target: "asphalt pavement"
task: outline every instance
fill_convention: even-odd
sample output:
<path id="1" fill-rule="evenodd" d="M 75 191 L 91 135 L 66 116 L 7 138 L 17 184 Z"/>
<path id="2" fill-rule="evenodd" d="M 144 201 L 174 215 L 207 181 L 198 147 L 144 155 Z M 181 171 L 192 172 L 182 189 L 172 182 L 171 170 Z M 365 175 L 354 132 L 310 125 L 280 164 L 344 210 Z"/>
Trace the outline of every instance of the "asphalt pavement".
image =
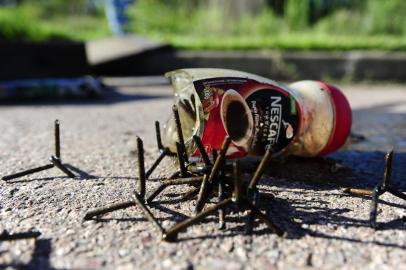
<path id="1" fill-rule="evenodd" d="M 342 150 L 322 159 L 291 159 L 276 161 L 261 180 L 260 190 L 275 197 L 262 200 L 260 207 L 275 223 L 286 231 L 284 238 L 273 234 L 259 221 L 252 235 L 244 235 L 244 213 L 227 212 L 226 230 L 218 230 L 218 215 L 211 216 L 201 224 L 194 226 L 179 234 L 179 241 L 175 243 L 161 242 L 155 227 L 143 217 L 139 208 L 133 207 L 105 215 L 100 220 L 82 221 L 88 210 L 115 202 L 128 200 L 137 185 L 136 135 L 144 140 L 146 162 L 149 166 L 158 155 L 155 139 L 154 120 L 165 122 L 171 112 L 172 94 L 169 85 L 155 85 L 149 80 L 116 80 L 105 81 L 119 86 L 117 92 L 108 94 L 105 99 L 84 101 L 36 102 L 0 106 L 0 174 L 5 175 L 29 168 L 47 164 L 49 156 L 53 153 L 53 121 L 59 118 L 61 125 L 61 154 L 64 163 L 68 163 L 78 176 L 72 180 L 55 168 L 18 179 L 0 182 L 0 231 L 19 232 L 34 230 L 42 232 L 38 239 L 0 242 L 0 268 L 63 269 L 333 269 L 406 269 L 406 202 L 388 194 L 382 195 L 378 213 L 379 230 L 370 229 L 368 220 L 371 201 L 368 196 L 354 196 L 343 193 L 341 188 L 350 187 L 372 188 L 382 179 L 385 153 L 388 145 L 393 145 L 395 152 L 392 180 L 395 187 L 400 191 L 406 192 L 406 86 L 397 84 L 338 84 L 348 97 L 354 112 L 351 139 Z M 194 200 L 176 203 L 176 196 L 190 189 L 180 186 L 168 189 L 151 208 L 163 227 L 167 228 L 193 214 Z M 173 162 L 167 159 L 150 178 L 168 177 L 174 170 Z M 158 185 L 158 181 L 148 181 L 148 194 Z"/>

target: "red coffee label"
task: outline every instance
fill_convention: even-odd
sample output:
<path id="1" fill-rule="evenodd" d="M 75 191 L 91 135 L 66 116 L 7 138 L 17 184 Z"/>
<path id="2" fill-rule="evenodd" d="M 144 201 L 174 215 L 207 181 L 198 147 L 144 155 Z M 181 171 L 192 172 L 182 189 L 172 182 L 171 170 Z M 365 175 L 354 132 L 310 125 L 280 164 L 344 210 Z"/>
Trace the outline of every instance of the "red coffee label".
<path id="1" fill-rule="evenodd" d="M 275 151 L 279 151 L 286 147 L 295 137 L 299 124 L 299 108 L 295 99 L 284 89 L 276 85 L 265 83 L 260 83 L 254 80 L 243 78 L 235 78 L 225 77 L 223 78 L 216 78 L 199 80 L 194 82 L 194 86 L 200 98 L 203 107 L 204 117 L 202 141 L 205 146 L 207 151 L 210 152 L 214 149 L 220 149 L 224 140 L 227 135 L 231 137 L 233 141 L 228 151 L 227 156 L 236 157 L 244 156 L 248 154 L 255 155 L 260 155 L 264 153 L 267 145 L 271 146 Z"/>

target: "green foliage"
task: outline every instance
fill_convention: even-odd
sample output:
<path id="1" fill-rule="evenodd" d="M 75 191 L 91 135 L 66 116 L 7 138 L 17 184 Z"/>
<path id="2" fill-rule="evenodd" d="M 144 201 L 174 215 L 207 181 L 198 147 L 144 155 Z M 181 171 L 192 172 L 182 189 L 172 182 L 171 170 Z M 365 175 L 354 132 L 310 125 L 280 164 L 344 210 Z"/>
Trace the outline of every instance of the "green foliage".
<path id="1" fill-rule="evenodd" d="M 397 36 L 400 38 L 406 38 L 406 1 L 392 0 L 369 0 L 351 9 L 338 9 L 329 16 L 322 19 L 316 24 L 315 29 L 320 32 L 326 33 L 373 36 L 374 35 L 386 35 Z"/>
<path id="2" fill-rule="evenodd" d="M 365 21 L 358 10 L 351 10 L 341 9 L 336 11 L 329 16 L 319 20 L 314 26 L 314 30 L 319 33 L 332 33 L 332 35 L 360 35 L 365 27 Z"/>
<path id="3" fill-rule="evenodd" d="M 194 3 L 186 5 L 179 4 L 179 0 L 138 0 L 136 5 L 129 12 L 133 18 L 132 31 L 138 34 L 148 36 L 157 40 L 170 43 L 177 47 L 197 49 L 249 49 L 270 48 L 277 49 L 310 50 L 320 49 L 325 50 L 375 49 L 394 50 L 406 50 L 406 37 L 402 15 L 406 13 L 403 0 L 362 0 L 356 1 L 334 0 L 329 1 L 315 0 L 311 1 L 301 0 L 285 0 L 285 11 L 283 16 L 277 16 L 270 8 L 266 8 L 256 15 L 248 14 L 237 16 L 227 9 Z M 385 7 L 378 4 L 385 2 Z"/>
<path id="4" fill-rule="evenodd" d="M 277 16 L 271 6 L 264 8 L 258 12 L 250 12 L 244 13 L 231 9 L 230 5 L 235 4 L 234 0 L 217 1 L 213 0 L 137 0 L 135 5 L 129 7 L 128 14 L 131 18 L 130 30 L 134 33 L 168 43 L 180 48 L 197 49 L 256 49 L 321 50 L 377 49 L 390 50 L 406 50 L 406 24 L 404 19 L 406 12 L 406 0 L 399 0 L 283 0 L 268 1 L 278 3 L 280 7 Z M 104 15 L 102 6 L 90 13 L 86 0 L 51 0 L 47 1 L 25 0 L 23 4 L 15 8 L 0 7 L 0 39 L 40 40 L 49 39 L 92 39 L 111 35 Z M 228 3 L 222 6 L 217 3 Z"/>
<path id="5" fill-rule="evenodd" d="M 155 0 L 139 0 L 137 5 L 133 7 L 130 12 L 132 19 L 132 31 L 139 34 L 152 35 L 156 37 L 166 37 L 172 35 L 181 35 L 198 37 L 202 35 L 213 38 L 221 38 L 226 35 L 239 36 L 243 36 L 250 35 L 254 36 L 267 35 L 278 30 L 282 27 L 281 20 L 275 16 L 271 10 L 267 8 L 255 16 L 249 15 L 235 16 L 226 9 L 216 9 L 211 6 L 201 5 L 171 5 L 166 2 Z"/>
<path id="6" fill-rule="evenodd" d="M 90 10 L 90 5 L 88 0 L 44 0 L 25 0 L 23 6 L 27 4 L 34 6 L 41 7 L 41 14 L 46 16 L 47 18 L 54 17 L 72 15 L 76 16 L 81 15 L 89 15 L 96 16 L 103 16 L 103 9 L 95 10 Z M 99 2 L 101 3 L 105 0 L 101 0 Z"/>
<path id="7" fill-rule="evenodd" d="M 369 0 L 367 3 L 368 25 L 368 29 L 370 33 L 375 34 L 383 34 L 406 35 L 406 1 L 402 0 Z"/>
<path id="8" fill-rule="evenodd" d="M 50 10 L 30 2 L 28 2 L 18 7 L 0 7 L 0 39 L 9 40 L 29 40 L 33 41 L 52 40 L 87 39 L 97 38 L 103 36 L 107 36 L 109 33 L 108 27 L 104 17 L 90 16 L 86 16 L 66 13 L 65 11 L 61 14 L 57 12 L 51 16 Z M 55 4 L 56 2 L 48 1 Z M 66 1 L 59 1 L 62 3 Z"/>
<path id="9" fill-rule="evenodd" d="M 12 8 L 14 7 L 0 9 L 0 39 L 11 40 L 28 40 L 39 41 L 45 39 L 67 39 L 67 36 L 61 33 L 56 32 L 52 31 L 49 27 L 43 26 L 33 23 L 35 20 L 35 18 L 39 16 L 39 9 L 33 6 L 26 6 L 23 8 Z"/>
<path id="10" fill-rule="evenodd" d="M 141 33 L 147 32 L 156 33 L 161 33 L 164 35 L 170 33 L 183 34 L 187 30 L 189 26 L 183 22 L 187 21 L 193 23 L 189 20 L 193 20 L 192 16 L 189 15 L 192 14 L 186 6 L 178 4 L 173 6 L 172 3 L 178 1 L 166 1 L 150 0 L 148 1 L 138 1 L 136 5 L 129 13 L 129 14 L 132 19 L 133 27 L 133 31 Z"/>
<path id="11" fill-rule="evenodd" d="M 308 25 L 309 21 L 309 3 L 308 1 L 300 0 L 287 0 L 285 3 L 285 18 L 287 23 L 291 30 L 301 30 L 305 29 Z"/>
<path id="12" fill-rule="evenodd" d="M 202 49 L 219 50 L 217 49 L 225 50 L 270 49 L 302 51 L 317 50 L 323 50 L 328 51 L 341 50 L 345 51 L 350 50 L 372 50 L 376 49 L 394 51 L 406 50 L 406 39 L 400 39 L 396 37 L 383 35 L 381 36 L 363 36 L 339 35 L 332 36 L 327 34 L 316 34 L 307 32 L 299 33 L 280 34 L 268 36 L 248 38 L 244 37 L 227 36 L 221 39 L 208 39 L 204 37 L 176 36 L 170 36 L 162 38 L 176 47 L 184 49 L 193 49 L 198 50 Z"/>

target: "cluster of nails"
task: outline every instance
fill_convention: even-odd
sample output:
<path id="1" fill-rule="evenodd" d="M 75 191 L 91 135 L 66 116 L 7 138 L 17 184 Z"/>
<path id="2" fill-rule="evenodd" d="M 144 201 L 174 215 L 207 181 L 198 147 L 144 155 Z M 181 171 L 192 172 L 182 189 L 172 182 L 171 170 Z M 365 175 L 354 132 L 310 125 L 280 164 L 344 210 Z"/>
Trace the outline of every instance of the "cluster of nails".
<path id="1" fill-rule="evenodd" d="M 156 128 L 157 144 L 161 153 L 148 171 L 145 171 L 143 141 L 137 137 L 138 159 L 138 190 L 133 192 L 132 200 L 114 204 L 89 211 L 85 216 L 85 221 L 110 212 L 134 206 L 138 206 L 142 211 L 145 217 L 153 224 L 160 234 L 162 239 L 166 241 L 176 241 L 179 233 L 189 227 L 202 221 L 208 216 L 218 212 L 220 229 L 225 227 L 227 209 L 231 209 L 247 213 L 246 224 L 246 231 L 251 233 L 255 218 L 259 219 L 267 225 L 271 231 L 280 236 L 284 235 L 284 231 L 274 224 L 271 219 L 261 212 L 257 206 L 260 198 L 260 194 L 257 188 L 257 184 L 272 154 L 271 149 L 267 150 L 252 178 L 247 185 L 242 181 L 240 160 L 236 159 L 230 164 L 226 162 L 226 154 L 231 142 L 231 138 L 226 137 L 221 148 L 218 152 L 214 150 L 211 160 L 198 136 L 192 137 L 199 150 L 201 162 L 190 162 L 187 153 L 177 106 L 173 105 L 173 112 L 178 138 L 176 145 L 176 153 L 172 153 L 169 149 L 164 147 L 161 141 L 159 122 L 155 122 Z M 164 229 L 151 212 L 149 206 L 154 203 L 154 199 L 167 188 L 174 185 L 190 185 L 194 188 L 183 197 L 196 198 L 195 207 L 193 215 L 168 229 Z M 162 179 L 160 184 L 150 195 L 146 197 L 146 183 L 152 173 L 166 156 L 177 156 L 179 169 L 167 179 Z M 218 193 L 218 202 L 212 206 L 204 208 L 216 189 Z"/>
<path id="2" fill-rule="evenodd" d="M 284 231 L 273 223 L 271 219 L 260 211 L 258 207 L 262 195 L 258 190 L 257 185 L 266 167 L 273 155 L 273 150 L 269 146 L 250 180 L 251 181 L 242 181 L 241 159 L 234 159 L 231 163 L 226 161 L 226 154 L 232 138 L 226 137 L 220 151 L 213 150 L 211 160 L 205 149 L 201 140 L 197 135 L 193 139 L 200 153 L 200 162 L 190 162 L 184 140 L 178 109 L 174 104 L 173 112 L 178 138 L 176 145 L 176 153 L 171 152 L 169 148 L 164 147 L 161 140 L 160 127 L 159 122 L 155 122 L 157 144 L 160 152 L 159 156 L 147 172 L 145 169 L 143 141 L 137 136 L 138 160 L 138 190 L 133 192 L 132 200 L 113 204 L 92 210 L 86 213 L 84 220 L 89 220 L 107 213 L 137 205 L 142 211 L 144 215 L 155 227 L 161 235 L 162 240 L 169 241 L 176 241 L 179 233 L 187 228 L 204 220 L 207 216 L 219 213 L 219 226 L 222 230 L 226 225 L 226 211 L 231 210 L 246 213 L 245 222 L 245 233 L 252 233 L 255 217 L 267 225 L 271 231 L 280 236 L 284 235 Z M 189 185 L 194 188 L 184 195 L 183 199 L 196 199 L 194 212 L 192 216 L 180 222 L 168 229 L 164 229 L 152 213 L 149 206 L 154 203 L 154 199 L 167 188 L 175 185 Z M 377 209 L 380 195 L 387 192 L 406 200 L 406 195 L 394 189 L 390 183 L 393 149 L 390 149 L 385 157 L 385 169 L 383 181 L 372 190 L 360 189 L 346 189 L 345 192 L 358 195 L 369 195 L 373 198 L 370 214 L 370 222 L 372 227 L 376 228 Z M 54 129 L 55 137 L 55 154 L 50 157 L 50 164 L 3 177 L 2 180 L 9 180 L 55 167 L 59 169 L 72 179 L 76 176 L 62 163 L 60 152 L 59 120 L 56 120 Z M 167 179 L 160 179 L 161 183 L 148 197 L 146 193 L 146 183 L 153 172 L 166 156 L 177 156 L 179 169 Z M 5 231 L 0 235 L 0 241 L 32 238 L 36 238 L 41 234 L 37 232 L 26 232 L 11 234 Z M 217 188 L 218 202 L 212 206 L 205 207 Z"/>

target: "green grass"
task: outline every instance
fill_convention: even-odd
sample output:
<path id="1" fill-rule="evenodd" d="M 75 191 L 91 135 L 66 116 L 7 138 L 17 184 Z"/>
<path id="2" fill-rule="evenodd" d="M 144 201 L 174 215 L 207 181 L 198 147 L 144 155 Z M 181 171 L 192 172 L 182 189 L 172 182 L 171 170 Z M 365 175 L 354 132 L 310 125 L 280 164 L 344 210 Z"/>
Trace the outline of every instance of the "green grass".
<path id="1" fill-rule="evenodd" d="M 309 24 L 306 0 L 288 0 L 284 16 L 275 15 L 269 7 L 256 15 L 249 14 L 238 16 L 229 9 L 216 9 L 203 4 L 207 1 L 200 1 L 197 6 L 192 5 L 194 1 L 166 0 L 138 0 L 136 5 L 132 6 L 128 13 L 132 20 L 129 29 L 134 33 L 184 49 L 242 50 L 261 49 L 300 50 L 375 50 L 406 51 L 406 24 L 403 19 L 406 12 L 406 0 L 359 0 L 351 7 L 334 8 L 329 15 L 319 19 L 313 24 Z M 85 0 L 72 0 L 70 6 L 61 0 L 54 0 L 52 6 L 45 7 L 37 5 L 38 1 L 32 1 L 17 8 L 0 8 L 0 39 L 15 40 L 31 40 L 38 41 L 54 39 L 88 40 L 110 36 L 107 22 L 102 11 L 91 16 L 77 10 Z"/>
<path id="2" fill-rule="evenodd" d="M 291 0 L 287 2 L 286 12 L 284 17 L 275 15 L 271 9 L 264 9 L 260 14 L 240 16 L 235 16 L 228 10 L 218 10 L 202 6 L 198 8 L 193 8 L 183 5 L 166 4 L 157 0 L 138 0 L 138 4 L 130 11 L 133 21 L 132 28 L 133 32 L 144 35 L 159 41 L 168 43 L 178 48 L 189 49 L 235 49 L 239 50 L 256 49 L 307 50 L 381 50 L 402 51 L 406 50 L 406 24 L 403 17 L 406 12 L 406 1 L 400 0 L 388 0 L 384 1 L 374 0 L 365 1 L 363 5 L 349 9 L 340 8 L 310 26 L 307 19 L 305 0 Z"/>
<path id="3" fill-rule="evenodd" d="M 0 39 L 11 40 L 27 40 L 40 41 L 46 39 L 68 39 L 68 36 L 64 35 L 64 33 L 55 31 L 46 26 L 36 24 L 35 20 L 38 15 L 36 10 L 29 8 L 26 7 L 22 8 L 0 8 Z"/>
<path id="4" fill-rule="evenodd" d="M 56 40 L 87 40 L 110 35 L 106 20 L 102 17 L 69 14 L 65 14 L 57 16 L 48 15 L 40 6 L 32 4 L 26 4 L 17 8 L 13 7 L 0 7 L 0 39 L 9 40 L 26 40 L 33 41 Z"/>
<path id="5" fill-rule="evenodd" d="M 167 42 L 178 48 L 199 50 L 199 49 L 222 50 L 232 50 L 230 49 L 241 50 L 268 49 L 293 50 L 324 50 L 328 51 L 335 50 L 345 51 L 352 50 L 377 50 L 402 51 L 406 51 L 406 39 L 390 36 L 380 35 L 382 36 L 337 36 L 324 34 L 304 33 L 291 33 L 289 34 L 277 35 L 261 37 L 224 37 L 220 40 L 215 38 L 214 39 L 201 37 L 169 36 L 151 36 L 154 38 L 163 42 Z"/>

